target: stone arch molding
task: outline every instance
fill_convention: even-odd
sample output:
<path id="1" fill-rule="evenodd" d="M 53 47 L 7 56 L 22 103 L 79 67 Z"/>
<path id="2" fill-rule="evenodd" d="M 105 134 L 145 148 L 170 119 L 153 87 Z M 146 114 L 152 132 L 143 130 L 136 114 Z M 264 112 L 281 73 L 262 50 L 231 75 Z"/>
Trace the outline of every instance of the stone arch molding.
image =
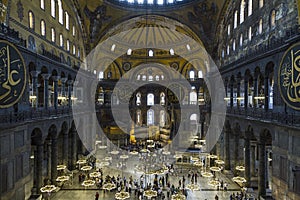
<path id="1" fill-rule="evenodd" d="M 210 151 L 216 143 L 222 131 L 225 119 L 226 106 L 224 101 L 225 93 L 225 89 L 223 81 L 217 67 L 205 49 L 200 39 L 195 39 L 194 35 L 183 33 L 176 29 L 177 26 L 182 26 L 179 30 L 182 30 L 183 24 L 179 24 L 177 21 L 165 18 L 164 17 L 162 22 L 160 17 L 156 23 L 160 25 L 150 27 L 144 26 L 141 28 L 130 26 L 136 23 L 136 21 L 143 20 L 141 16 L 124 22 L 115 28 L 105 36 L 104 36 L 102 41 L 96 46 L 86 58 L 84 66 L 79 69 L 86 69 L 86 65 L 93 70 L 104 71 L 108 66 L 103 64 L 102 60 L 109 60 L 113 61 L 126 53 L 129 46 L 133 51 L 136 49 L 146 49 L 150 48 L 168 51 L 171 47 L 167 40 L 162 45 L 161 43 L 157 44 L 145 42 L 141 45 L 138 43 L 126 43 L 126 36 L 138 32 L 144 32 L 143 38 L 147 39 L 146 35 L 147 31 L 164 32 L 175 36 L 173 37 L 182 38 L 171 45 L 177 55 L 188 61 L 196 57 L 200 60 L 203 60 L 207 70 L 203 70 L 203 66 L 197 65 L 193 67 L 197 70 L 205 71 L 203 75 L 211 97 L 211 107 L 212 113 L 210 123 L 206 137 L 206 143 L 207 151 Z M 82 138 L 92 137 L 93 139 L 97 133 L 105 135 L 99 124 L 97 119 L 94 100 L 96 88 L 94 88 L 83 86 L 85 90 L 90 91 L 92 95 L 86 98 L 89 102 L 85 103 L 90 107 L 86 110 L 91 112 L 89 115 L 85 115 L 86 120 L 85 121 L 90 123 L 81 124 L 79 118 L 80 108 L 75 106 L 72 108 L 75 124 L 77 128 L 80 127 L 80 130 L 86 130 L 92 123 L 94 127 L 95 132 L 89 132 L 79 131 L 78 135 Z M 128 109 L 126 112 L 126 116 L 119 116 L 119 107 L 111 107 L 115 122 L 131 119 Z M 181 80 L 180 84 L 184 85 L 185 88 L 191 88 L 191 86 L 187 80 L 178 72 L 174 70 L 175 76 L 172 77 L 179 77 Z M 179 137 L 175 137 L 171 145 L 173 145 L 173 149 L 177 147 L 175 144 L 181 143 Z M 124 84 L 117 84 L 123 82 L 122 77 L 116 85 L 115 88 L 123 88 Z M 180 124 L 178 133 L 182 132 L 184 119 L 180 119 Z M 178 79 L 175 80 L 170 80 L 167 85 L 162 85 L 167 87 L 171 83 L 178 84 Z M 91 85 L 97 86 L 98 81 L 96 77 Z M 181 116 L 186 116 L 187 110 L 181 110 Z M 87 149 L 93 149 L 93 146 L 87 146 L 92 144 L 85 143 Z M 83 73 L 78 73 L 75 79 L 80 79 Z M 181 96 L 175 91 L 171 91 L 178 97 Z M 185 44 L 189 44 L 191 48 L 188 50 Z M 131 78 L 130 71 L 125 75 Z M 135 88 L 131 88 L 134 93 Z M 121 128 L 123 123 L 118 126 Z M 122 130 L 127 133 L 127 130 Z M 135 85 L 134 87 L 141 86 Z M 165 148 L 168 148 L 168 144 Z M 187 148 L 190 146 L 184 146 Z"/>

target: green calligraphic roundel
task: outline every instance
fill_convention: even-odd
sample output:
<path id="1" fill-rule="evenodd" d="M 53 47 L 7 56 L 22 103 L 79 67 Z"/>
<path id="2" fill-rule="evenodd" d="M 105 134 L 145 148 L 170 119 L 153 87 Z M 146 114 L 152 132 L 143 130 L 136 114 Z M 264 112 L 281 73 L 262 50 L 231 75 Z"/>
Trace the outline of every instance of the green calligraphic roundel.
<path id="1" fill-rule="evenodd" d="M 300 110 L 300 43 L 297 43 L 289 48 L 285 53 L 280 64 L 278 72 L 278 83 L 281 96 L 287 105 L 292 108 L 298 110 Z"/>
<path id="2" fill-rule="evenodd" d="M 0 108 L 5 108 L 10 107 L 17 103 L 22 96 L 26 86 L 26 67 L 22 55 L 14 45 L 4 40 L 0 40 Z"/>

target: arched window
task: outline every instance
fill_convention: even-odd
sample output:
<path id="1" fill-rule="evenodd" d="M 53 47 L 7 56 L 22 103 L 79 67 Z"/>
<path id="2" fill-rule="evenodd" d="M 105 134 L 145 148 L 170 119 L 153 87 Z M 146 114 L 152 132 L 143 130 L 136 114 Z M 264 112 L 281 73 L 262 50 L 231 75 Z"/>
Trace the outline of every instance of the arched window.
<path id="1" fill-rule="evenodd" d="M 56 13 L 55 15 L 56 12 L 56 9 L 55 0 L 51 0 L 51 16 L 55 18 L 56 17 Z"/>
<path id="2" fill-rule="evenodd" d="M 259 31 L 258 29 L 259 34 L 262 34 L 263 28 L 263 19 L 260 19 L 259 24 L 259 29 L 258 27 Z"/>
<path id="3" fill-rule="evenodd" d="M 41 20 L 40 25 L 40 27 L 41 35 L 44 36 L 46 35 L 46 25 L 44 20 Z"/>
<path id="4" fill-rule="evenodd" d="M 150 109 L 147 111 L 147 125 L 149 126 L 150 125 L 154 125 L 154 119 L 155 121 L 154 114 L 154 110 Z"/>
<path id="5" fill-rule="evenodd" d="M 251 16 L 253 12 L 253 0 L 248 0 L 248 16 Z"/>
<path id="6" fill-rule="evenodd" d="M 141 105 L 141 93 L 138 92 L 136 95 L 136 105 L 139 106 Z"/>
<path id="7" fill-rule="evenodd" d="M 249 43 L 252 39 L 252 27 L 250 25 L 248 32 L 248 37 Z"/>
<path id="8" fill-rule="evenodd" d="M 160 127 L 164 127 L 166 123 L 166 115 L 165 110 L 161 110 L 160 113 Z"/>
<path id="9" fill-rule="evenodd" d="M 142 81 L 146 81 L 147 77 L 146 75 L 142 75 Z"/>
<path id="10" fill-rule="evenodd" d="M 236 49 L 236 40 L 233 40 L 233 51 L 237 50 Z"/>
<path id="11" fill-rule="evenodd" d="M 190 116 L 190 121 L 196 123 L 197 123 L 197 113 L 196 115 L 195 113 Z"/>
<path id="12" fill-rule="evenodd" d="M 54 42 L 55 42 L 56 38 L 56 36 L 55 29 L 53 28 L 51 28 L 51 41 Z"/>
<path id="13" fill-rule="evenodd" d="M 102 71 L 100 71 L 98 76 L 99 80 L 103 79 L 104 77 L 104 72 Z"/>
<path id="14" fill-rule="evenodd" d="M 34 15 L 32 11 L 29 11 L 28 16 L 29 23 L 29 27 L 30 29 L 34 29 Z"/>
<path id="15" fill-rule="evenodd" d="M 227 55 L 231 54 L 230 53 L 230 48 L 228 44 L 227 46 Z"/>
<path id="16" fill-rule="evenodd" d="M 136 113 L 136 124 L 139 126 L 143 125 L 142 124 L 142 115 L 141 110 L 137 110 Z"/>
<path id="17" fill-rule="evenodd" d="M 59 23 L 62 24 L 63 24 L 64 21 L 63 16 L 63 15 L 62 0 L 58 0 L 58 10 L 59 14 L 58 19 L 59 17 Z"/>
<path id="18" fill-rule="evenodd" d="M 151 75 L 148 76 L 148 81 L 153 81 L 153 76 Z"/>
<path id="19" fill-rule="evenodd" d="M 164 4 L 164 0 L 157 0 L 157 4 L 159 5 L 163 5 Z"/>
<path id="20" fill-rule="evenodd" d="M 200 69 L 198 72 L 198 78 L 203 78 L 203 73 Z"/>
<path id="21" fill-rule="evenodd" d="M 264 0 L 259 0 L 259 8 L 262 8 L 264 5 Z"/>
<path id="22" fill-rule="evenodd" d="M 45 0 L 40 0 L 40 8 L 44 10 L 45 8 Z"/>
<path id="23" fill-rule="evenodd" d="M 76 34 L 76 29 L 74 25 L 72 27 L 72 35 L 75 36 Z"/>
<path id="24" fill-rule="evenodd" d="M 160 105 L 164 106 L 165 104 L 165 93 L 162 92 L 160 95 Z"/>
<path id="25" fill-rule="evenodd" d="M 154 2 L 154 0 L 147 0 L 148 5 L 149 4 L 153 4 Z"/>
<path id="26" fill-rule="evenodd" d="M 141 75 L 137 75 L 137 80 L 139 81 L 141 77 Z"/>
<path id="27" fill-rule="evenodd" d="M 245 0 L 242 0 L 240 6 L 240 24 L 244 22 L 245 12 Z"/>
<path id="28" fill-rule="evenodd" d="M 189 78 L 192 80 L 194 80 L 195 76 L 195 74 L 194 70 L 190 70 L 189 74 Z"/>
<path id="29" fill-rule="evenodd" d="M 154 105 L 154 94 L 150 93 L 147 95 L 147 106 L 151 106 Z"/>
<path id="30" fill-rule="evenodd" d="M 149 50 L 148 53 L 149 57 L 153 57 L 154 55 L 154 54 L 153 50 Z"/>
<path id="31" fill-rule="evenodd" d="M 66 10 L 65 14 L 66 22 L 65 26 L 67 30 L 69 30 L 70 24 L 69 25 L 70 19 L 68 12 Z"/>
<path id="32" fill-rule="evenodd" d="M 156 75 L 155 77 L 156 81 L 159 81 L 160 78 L 159 75 Z"/>
<path id="33" fill-rule="evenodd" d="M 221 57 L 222 56 L 223 59 L 225 56 L 225 52 L 223 48 L 221 55 L 222 53 Z"/>
<path id="34" fill-rule="evenodd" d="M 230 24 L 229 24 L 227 28 L 227 33 L 229 37 L 230 35 L 231 29 Z"/>
<path id="35" fill-rule="evenodd" d="M 243 34 L 241 34 L 240 37 L 240 47 L 244 46 L 243 45 Z"/>
<path id="36" fill-rule="evenodd" d="M 271 28 L 274 28 L 275 27 L 276 19 L 276 12 L 277 11 L 273 10 L 272 9 L 270 22 Z"/>
<path id="37" fill-rule="evenodd" d="M 237 28 L 238 15 L 238 11 L 236 10 L 234 14 L 234 29 Z"/>
<path id="38" fill-rule="evenodd" d="M 192 89 L 189 95 L 190 103 L 190 105 L 196 105 L 197 103 L 197 93 L 194 86 L 193 88 L 192 86 Z"/>
<path id="39" fill-rule="evenodd" d="M 60 46 L 63 47 L 64 45 L 63 36 L 64 35 L 60 34 L 60 39 L 59 37 L 60 41 Z"/>
<path id="40" fill-rule="evenodd" d="M 70 51 L 70 43 L 69 39 L 67 39 L 66 46 L 66 50 L 69 51 Z"/>
<path id="41" fill-rule="evenodd" d="M 73 55 L 76 55 L 76 47 L 73 43 L 73 46 L 72 51 Z"/>

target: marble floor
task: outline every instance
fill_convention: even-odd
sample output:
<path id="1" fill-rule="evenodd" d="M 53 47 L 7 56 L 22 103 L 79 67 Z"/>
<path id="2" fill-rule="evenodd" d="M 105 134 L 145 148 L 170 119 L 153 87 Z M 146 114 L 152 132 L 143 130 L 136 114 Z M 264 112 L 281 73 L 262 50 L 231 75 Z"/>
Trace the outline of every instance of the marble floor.
<path id="1" fill-rule="evenodd" d="M 116 191 L 105 192 L 101 189 L 100 191 L 96 186 L 85 188 L 79 184 L 78 179 L 79 173 L 75 173 L 73 179 L 69 180 L 69 182 L 62 186 L 58 192 L 54 193 L 49 196 L 45 195 L 44 199 L 63 200 L 76 200 L 74 199 L 86 200 L 95 199 L 96 192 L 99 192 L 99 200 L 111 200 L 115 199 L 115 195 Z M 199 177 L 197 183 L 200 187 L 200 191 L 188 191 L 187 200 L 214 200 L 217 194 L 220 200 L 230 199 L 230 195 L 238 192 L 240 193 L 241 189 L 239 185 L 232 181 L 230 176 L 226 175 L 226 176 L 222 173 L 217 173 L 215 178 L 222 180 L 228 184 L 228 191 L 218 191 L 216 187 L 208 185 L 208 183 L 212 178 Z M 140 179 L 140 174 L 121 171 L 115 168 L 105 167 L 103 171 L 104 176 L 108 174 L 111 176 L 116 176 L 119 174 L 124 177 L 128 177 L 132 175 L 136 179 Z M 178 166 L 176 171 L 175 169 L 175 173 L 170 175 L 170 183 L 173 184 L 177 187 L 180 178 L 181 180 L 183 175 L 187 176 L 187 171 L 179 167 Z M 130 198 L 131 200 L 138 199 L 138 197 L 134 195 L 133 191 Z M 190 180 L 186 180 L 186 184 L 190 184 Z M 156 199 L 158 200 L 162 198 L 155 197 L 151 200 Z M 163 190 L 164 194 L 166 196 L 166 190 Z M 150 177 L 148 180 L 153 181 Z"/>

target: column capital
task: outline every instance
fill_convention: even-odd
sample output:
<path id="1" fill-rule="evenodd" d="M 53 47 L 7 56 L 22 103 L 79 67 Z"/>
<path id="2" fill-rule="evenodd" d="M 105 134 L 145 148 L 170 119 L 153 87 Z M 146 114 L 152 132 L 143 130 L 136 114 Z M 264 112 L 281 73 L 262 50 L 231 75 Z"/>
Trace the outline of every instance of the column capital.
<path id="1" fill-rule="evenodd" d="M 60 81 L 60 76 L 52 76 L 52 78 L 54 82 L 58 82 L 59 79 Z"/>
<path id="2" fill-rule="evenodd" d="M 44 80 L 48 80 L 50 78 L 51 74 L 41 74 Z"/>
<path id="3" fill-rule="evenodd" d="M 30 73 L 33 78 L 37 78 L 40 73 L 40 71 L 31 71 Z"/>

